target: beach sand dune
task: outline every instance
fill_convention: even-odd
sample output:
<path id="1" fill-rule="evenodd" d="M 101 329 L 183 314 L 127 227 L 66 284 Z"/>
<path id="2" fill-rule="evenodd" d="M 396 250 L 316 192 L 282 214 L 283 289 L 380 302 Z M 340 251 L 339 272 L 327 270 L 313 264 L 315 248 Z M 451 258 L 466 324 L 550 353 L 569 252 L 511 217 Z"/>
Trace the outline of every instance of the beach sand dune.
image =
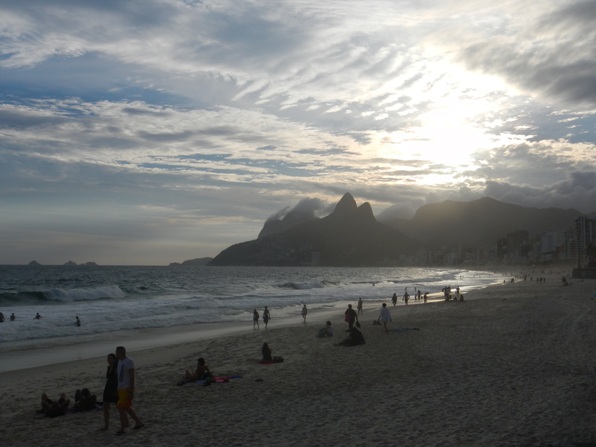
<path id="1" fill-rule="evenodd" d="M 0 434 L 2 445 L 76 446 L 134 445 L 143 446 L 262 446 L 275 445 L 302 446 L 596 446 L 596 281 L 575 282 L 566 288 L 554 275 L 546 283 L 524 282 L 507 283 L 466 294 L 466 301 L 391 307 L 393 332 L 385 336 L 381 327 L 372 325 L 381 303 L 360 317 L 367 344 L 354 347 L 336 346 L 346 334 L 341 313 L 332 319 L 336 337 L 320 339 L 315 335 L 324 322 L 309 314 L 309 323 L 130 353 L 137 363 L 138 382 L 135 405 L 146 426 L 116 439 L 118 423 L 114 409 L 110 432 L 96 432 L 102 424 L 102 412 L 77 413 L 51 419 L 35 414 L 42 391 L 54 396 L 63 391 L 72 397 L 75 389 L 85 386 L 101 395 L 106 364 L 103 358 L 0 374 L 2 410 Z M 186 369 L 192 367 L 201 355 L 216 374 L 242 376 L 223 384 L 175 386 Z M 274 354 L 284 356 L 285 362 L 265 366 L 258 363 L 262 342 L 269 342 Z"/>

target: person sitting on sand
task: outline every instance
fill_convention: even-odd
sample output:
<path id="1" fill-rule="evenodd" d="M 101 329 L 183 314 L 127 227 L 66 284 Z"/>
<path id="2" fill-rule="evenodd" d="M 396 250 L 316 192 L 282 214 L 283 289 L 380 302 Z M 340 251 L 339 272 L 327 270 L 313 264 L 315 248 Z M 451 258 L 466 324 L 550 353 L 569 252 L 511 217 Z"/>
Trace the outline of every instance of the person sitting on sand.
<path id="1" fill-rule="evenodd" d="M 260 363 L 276 363 L 283 362 L 283 358 L 280 356 L 272 356 L 272 351 L 268 344 L 269 343 L 263 343 L 262 348 L 262 359 Z"/>
<path id="2" fill-rule="evenodd" d="M 186 371 L 186 377 L 185 375 L 187 381 L 193 381 L 204 380 L 208 382 L 212 380 L 212 375 L 208 366 L 207 366 L 204 358 L 200 357 L 197 361 L 197 365 L 194 373 L 189 370 Z"/>
<path id="3" fill-rule="evenodd" d="M 318 336 L 319 338 L 332 337 L 333 335 L 333 329 L 331 321 L 327 321 L 325 327 L 321 328 L 319 331 Z"/>
<path id="4" fill-rule="evenodd" d="M 265 362 L 272 362 L 273 360 L 272 355 L 272 351 L 269 346 L 268 343 L 263 343 L 262 348 L 262 361 Z"/>
<path id="5" fill-rule="evenodd" d="M 84 388 L 81 390 L 77 390 L 75 394 L 75 401 L 74 408 L 79 411 L 89 411 L 96 408 L 97 398 L 95 394 L 92 394 L 88 388 Z"/>
<path id="6" fill-rule="evenodd" d="M 70 400 L 66 398 L 66 394 L 62 393 L 57 401 L 54 401 L 48 397 L 46 393 L 43 393 L 41 397 L 41 412 L 47 416 L 53 418 L 58 416 L 65 415 L 66 411 L 70 404 Z"/>
<path id="7" fill-rule="evenodd" d="M 356 328 L 352 328 L 349 333 L 347 338 L 340 342 L 338 345 L 343 346 L 354 346 L 366 343 L 364 338 L 361 332 Z"/>

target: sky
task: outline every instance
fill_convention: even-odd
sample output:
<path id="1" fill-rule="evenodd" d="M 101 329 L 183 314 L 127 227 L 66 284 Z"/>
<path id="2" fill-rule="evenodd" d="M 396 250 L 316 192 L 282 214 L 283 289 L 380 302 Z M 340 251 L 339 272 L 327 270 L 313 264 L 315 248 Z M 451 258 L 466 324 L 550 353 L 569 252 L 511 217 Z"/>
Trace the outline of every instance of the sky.
<path id="1" fill-rule="evenodd" d="M 213 256 L 234 243 L 255 239 L 268 217 L 282 215 L 298 204 L 314 206 L 321 216 L 348 191 L 359 204 L 369 201 L 377 218 L 410 218 L 421 205 L 449 200 L 468 201 L 484 197 L 524 206 L 574 208 L 587 214 L 596 210 L 596 1 L 536 0 L 531 2 L 475 0 L 311 0 L 101 0 L 0 0 L 0 264 L 95 262 L 104 265 L 165 265 L 190 259 Z"/>

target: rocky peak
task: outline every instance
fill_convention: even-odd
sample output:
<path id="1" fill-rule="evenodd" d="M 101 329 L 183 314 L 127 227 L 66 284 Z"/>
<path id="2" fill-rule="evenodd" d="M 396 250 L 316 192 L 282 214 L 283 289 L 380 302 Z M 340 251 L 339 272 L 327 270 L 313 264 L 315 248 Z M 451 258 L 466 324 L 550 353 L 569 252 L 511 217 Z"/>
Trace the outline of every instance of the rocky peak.
<path id="1" fill-rule="evenodd" d="M 376 217 L 375 219 L 371 206 L 368 202 L 365 202 L 357 208 L 357 214 L 359 218 L 360 219 L 364 221 L 376 221 Z"/>
<path id="2" fill-rule="evenodd" d="M 355 200 L 350 193 L 345 193 L 341 200 L 337 204 L 332 214 L 335 215 L 342 216 L 354 213 L 358 208 Z"/>

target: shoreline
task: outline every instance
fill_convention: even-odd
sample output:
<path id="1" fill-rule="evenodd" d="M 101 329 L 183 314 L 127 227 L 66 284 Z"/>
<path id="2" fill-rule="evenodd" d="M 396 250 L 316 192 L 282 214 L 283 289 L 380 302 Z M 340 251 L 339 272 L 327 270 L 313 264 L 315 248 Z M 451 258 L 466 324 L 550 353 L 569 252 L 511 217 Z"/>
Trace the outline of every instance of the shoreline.
<path id="1" fill-rule="evenodd" d="M 72 343 L 72 338 L 65 339 L 61 338 L 47 340 L 33 347 L 31 339 L 10 343 L 17 346 L 17 348 L 8 350 L 0 349 L 3 360 L 0 364 L 0 379 L 3 373 L 83 360 L 102 358 L 120 344 L 125 344 L 130 351 L 141 351 L 194 342 L 249 333 L 254 332 L 250 322 L 217 322 L 155 328 L 134 329 L 126 331 L 119 331 L 100 335 L 101 339 L 92 340 L 97 336 L 85 336 L 83 341 Z M 346 301 L 338 301 L 309 311 L 307 321 L 319 324 L 343 314 L 347 305 Z M 272 318 L 268 326 L 272 329 L 303 325 L 300 314 L 292 317 Z M 441 292 L 429 293 L 429 303 L 442 301 Z M 365 307 L 380 307 L 383 300 L 365 300 Z M 260 319 L 261 330 L 265 330 L 264 323 Z M 421 305 L 424 303 L 412 302 L 408 305 Z M 402 302 L 398 300 L 398 307 L 404 306 Z M 18 349 L 19 343 L 25 347 Z"/>

